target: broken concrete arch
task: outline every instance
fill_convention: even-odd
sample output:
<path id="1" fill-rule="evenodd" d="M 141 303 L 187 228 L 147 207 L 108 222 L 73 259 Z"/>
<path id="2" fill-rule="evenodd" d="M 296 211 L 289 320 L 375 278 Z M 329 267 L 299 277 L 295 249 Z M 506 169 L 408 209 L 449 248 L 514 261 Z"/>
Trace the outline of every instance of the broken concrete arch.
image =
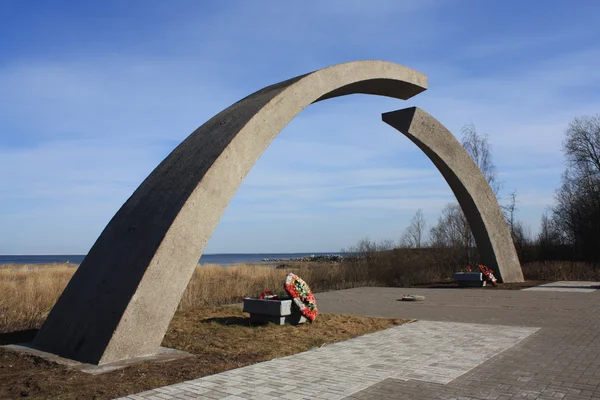
<path id="1" fill-rule="evenodd" d="M 519 260 L 509 230 L 494 193 L 480 170 L 466 150 L 451 133 L 437 120 L 421 109 L 414 107 L 382 114 L 383 121 L 395 128 L 406 136 L 426 154 L 444 177 L 455 195 L 465 215 L 473 233 L 481 258 L 485 265 L 498 272 L 499 278 L 504 282 L 520 282 L 524 280 Z"/>
<path id="2" fill-rule="evenodd" d="M 329 67 L 267 87 L 237 102 L 208 121 L 186 138 L 143 182 L 109 222 L 74 275 L 48 317 L 32 344 L 38 349 L 83 362 L 101 365 L 155 353 L 159 346 L 202 252 L 222 214 L 244 178 L 259 157 L 281 130 L 308 105 L 326 99 L 356 93 L 380 95 L 406 100 L 426 89 L 427 79 L 425 75 L 401 65 L 379 61 L 357 61 Z"/>

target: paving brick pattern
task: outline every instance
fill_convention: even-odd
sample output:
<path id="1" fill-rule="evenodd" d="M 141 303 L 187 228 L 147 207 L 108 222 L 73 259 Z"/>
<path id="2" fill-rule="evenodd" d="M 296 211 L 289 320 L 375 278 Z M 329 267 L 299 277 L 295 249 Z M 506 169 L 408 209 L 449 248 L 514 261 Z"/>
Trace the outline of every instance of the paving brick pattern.
<path id="1" fill-rule="evenodd" d="M 414 318 L 417 322 L 308 352 L 126 397 L 126 399 L 188 399 L 192 398 L 263 399 L 277 398 L 294 399 L 525 399 L 600 399 L 600 292 L 534 291 L 506 291 L 490 289 L 435 289 L 360 288 L 319 294 L 317 298 L 321 312 L 360 314 L 370 316 Z M 294 357 L 304 358 L 318 355 L 318 362 L 305 369 L 298 370 Z M 396 300 L 404 293 L 426 295 L 424 302 L 401 302 Z M 306 383 L 299 386 L 297 378 Z M 276 382 L 270 379 L 274 371 Z"/>
<path id="2" fill-rule="evenodd" d="M 380 382 L 390 377 L 448 383 L 498 353 L 512 346 L 535 332 L 538 328 L 528 328 L 425 321 L 419 321 L 294 355 L 237 369 L 164 388 L 156 389 L 133 396 L 127 399 L 184 398 L 211 399 L 223 398 L 234 399 L 302 398 L 319 399 L 339 399 Z"/>
<path id="3" fill-rule="evenodd" d="M 365 315 L 397 317 L 401 315 L 421 320 L 456 321 L 510 325 L 537 326 L 542 328 L 533 335 L 445 385 L 409 380 L 388 379 L 346 398 L 351 400 L 366 399 L 500 399 L 564 399 L 579 400 L 600 399 L 600 292 L 530 291 L 510 291 L 487 289 L 440 289 L 418 290 L 411 289 L 411 293 L 424 295 L 428 298 L 423 302 L 406 303 L 395 301 L 409 289 L 377 288 L 360 288 L 334 293 L 325 293 L 318 297 L 320 309 L 324 312 L 339 312 L 342 308 L 348 312 Z M 362 300 L 353 302 L 354 297 Z"/>

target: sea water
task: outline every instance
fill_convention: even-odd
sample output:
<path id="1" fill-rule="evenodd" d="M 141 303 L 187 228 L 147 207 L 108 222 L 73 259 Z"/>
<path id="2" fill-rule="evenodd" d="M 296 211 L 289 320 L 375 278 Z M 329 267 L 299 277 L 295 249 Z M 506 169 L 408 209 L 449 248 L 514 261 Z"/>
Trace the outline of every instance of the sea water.
<path id="1" fill-rule="evenodd" d="M 321 255 L 340 254 L 332 252 L 330 253 L 266 253 L 226 254 L 203 254 L 198 262 L 201 264 L 216 264 L 224 266 L 240 263 L 255 263 L 267 259 L 295 259 L 313 255 L 317 256 Z M 59 263 L 65 263 L 80 264 L 86 255 L 0 255 L 0 264 L 36 264 Z"/>

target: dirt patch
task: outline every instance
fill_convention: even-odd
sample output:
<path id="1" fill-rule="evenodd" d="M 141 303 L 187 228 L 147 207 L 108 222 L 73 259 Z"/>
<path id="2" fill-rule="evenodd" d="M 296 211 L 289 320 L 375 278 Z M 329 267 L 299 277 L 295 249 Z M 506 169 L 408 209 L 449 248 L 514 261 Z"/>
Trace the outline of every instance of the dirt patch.
<path id="1" fill-rule="evenodd" d="M 250 326 L 248 315 L 238 307 L 216 307 L 177 312 L 161 345 L 193 353 L 194 357 L 163 363 L 146 363 L 100 375 L 91 375 L 45 361 L 41 358 L 0 349 L 0 399 L 30 398 L 41 399 L 110 399 L 221 372 L 255 363 L 293 354 L 317 347 L 406 323 L 408 320 L 396 319 L 372 318 L 344 315 L 321 314 L 314 323 L 295 326 L 278 326 L 274 325 Z M 35 335 L 35 329 L 0 335 L 0 342 L 6 344 L 29 340 Z"/>

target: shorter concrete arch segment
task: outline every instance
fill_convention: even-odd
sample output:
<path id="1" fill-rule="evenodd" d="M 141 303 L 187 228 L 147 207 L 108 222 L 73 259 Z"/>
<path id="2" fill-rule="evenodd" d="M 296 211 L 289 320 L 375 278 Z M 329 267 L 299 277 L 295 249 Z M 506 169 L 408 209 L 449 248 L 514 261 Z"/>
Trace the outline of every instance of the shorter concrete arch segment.
<path id="1" fill-rule="evenodd" d="M 33 342 L 35 348 L 67 358 L 98 365 L 154 354 L 159 346 L 207 242 L 242 181 L 256 161 L 277 135 L 295 116 L 312 103 L 335 97 L 357 93 L 379 95 L 402 99 L 409 99 L 427 88 L 427 76 L 406 67 L 384 61 L 357 61 L 326 68 L 266 87 L 239 101 L 215 116 L 187 137 L 144 181 L 113 217 L 92 247 L 49 315 Z"/>
<path id="2" fill-rule="evenodd" d="M 471 227 L 481 258 L 485 265 L 497 271 L 502 282 L 524 282 L 523 275 L 519 260 L 507 225 L 495 195 L 478 167 L 465 149 L 452 134 L 436 119 L 424 111 L 416 107 L 412 107 L 382 114 L 383 121 L 404 134 L 426 154 L 441 173 L 453 191 Z"/>

